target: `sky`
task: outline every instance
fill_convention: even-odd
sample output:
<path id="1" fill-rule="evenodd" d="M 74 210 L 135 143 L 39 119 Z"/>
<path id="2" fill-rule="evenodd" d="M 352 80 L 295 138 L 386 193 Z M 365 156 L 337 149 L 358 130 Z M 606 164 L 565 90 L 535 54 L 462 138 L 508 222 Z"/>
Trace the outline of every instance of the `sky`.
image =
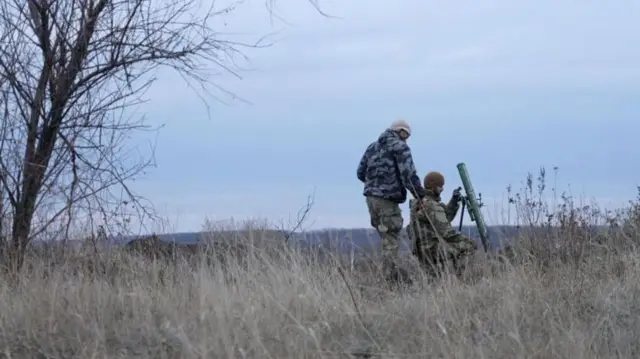
<path id="1" fill-rule="evenodd" d="M 477 192 L 483 195 L 488 224 L 499 224 L 506 205 L 506 186 L 519 190 L 528 172 L 537 173 L 542 165 L 559 192 L 567 190 L 579 200 L 609 208 L 620 207 L 636 196 L 640 178 L 640 148 L 637 143 L 640 120 L 640 2 L 634 1 L 442 1 L 320 1 L 320 7 L 332 17 L 323 17 L 305 0 L 277 1 L 276 13 L 283 21 L 271 16 L 261 1 L 244 1 L 229 15 L 212 21 L 224 32 L 243 39 L 256 39 L 269 33 L 275 42 L 271 47 L 243 51 L 249 59 L 240 79 L 225 73 L 213 79 L 217 85 L 243 99 L 225 103 L 208 100 L 207 105 L 176 74 L 164 69 L 147 95 L 150 101 L 140 109 L 152 123 L 165 126 L 156 136 L 155 168 L 135 183 L 135 189 L 151 201 L 170 225 L 164 231 L 200 231 L 206 218 L 215 221 L 261 218 L 289 224 L 313 194 L 314 204 L 305 228 L 369 227 L 369 217 L 355 169 L 365 148 L 396 119 L 402 118 L 411 123 L 413 134 L 408 142 L 420 177 L 435 169 L 446 176 L 445 200 L 460 181 L 455 164 L 465 161 Z M 401 206 L 408 221 L 408 203 Z M 553 178 L 553 167 L 558 167 L 557 177 Z"/>

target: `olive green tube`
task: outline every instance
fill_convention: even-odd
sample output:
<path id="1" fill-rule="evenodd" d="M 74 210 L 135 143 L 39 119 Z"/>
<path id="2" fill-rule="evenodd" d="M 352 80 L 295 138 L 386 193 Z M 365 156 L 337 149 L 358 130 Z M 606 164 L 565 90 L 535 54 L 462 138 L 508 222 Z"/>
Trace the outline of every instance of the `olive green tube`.
<path id="1" fill-rule="evenodd" d="M 482 214 L 480 210 L 480 206 L 471 182 L 465 163 L 459 163 L 457 166 L 459 174 L 463 184 L 466 193 L 465 200 L 467 203 L 466 207 L 472 221 L 476 224 L 485 252 L 489 249 L 489 244 L 488 231 Z"/>

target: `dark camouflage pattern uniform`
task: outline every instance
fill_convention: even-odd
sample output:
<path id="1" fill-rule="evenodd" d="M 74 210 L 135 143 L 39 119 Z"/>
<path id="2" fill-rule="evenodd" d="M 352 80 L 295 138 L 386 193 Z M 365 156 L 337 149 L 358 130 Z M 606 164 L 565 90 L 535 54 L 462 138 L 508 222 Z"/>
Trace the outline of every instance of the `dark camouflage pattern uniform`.
<path id="1" fill-rule="evenodd" d="M 399 248 L 400 234 L 403 227 L 403 217 L 399 205 L 407 200 L 407 189 L 417 198 L 423 198 L 426 194 L 416 170 L 409 147 L 394 130 L 387 129 L 379 136 L 378 140 L 370 144 L 361 159 L 357 171 L 357 177 L 364 185 L 363 195 L 366 196 L 366 201 L 370 214 L 371 224 L 380 234 L 382 241 L 382 252 L 384 260 L 385 268 L 389 268 L 398 256 Z"/>
<path id="2" fill-rule="evenodd" d="M 414 245 L 413 253 L 427 270 L 431 272 L 437 271 L 446 261 L 451 261 L 458 273 L 463 270 L 462 263 L 463 257 L 472 255 L 477 249 L 477 242 L 458 232 L 452 227 L 451 223 L 455 217 L 460 206 L 458 199 L 453 198 L 445 205 L 441 200 L 440 196 L 436 195 L 431 189 L 426 189 L 427 196 L 421 201 L 422 205 L 416 200 L 410 200 L 410 222 L 407 230 L 411 241 Z M 436 232 L 440 235 L 443 241 L 438 238 Z M 433 223 L 433 227 L 429 221 L 429 218 Z"/>

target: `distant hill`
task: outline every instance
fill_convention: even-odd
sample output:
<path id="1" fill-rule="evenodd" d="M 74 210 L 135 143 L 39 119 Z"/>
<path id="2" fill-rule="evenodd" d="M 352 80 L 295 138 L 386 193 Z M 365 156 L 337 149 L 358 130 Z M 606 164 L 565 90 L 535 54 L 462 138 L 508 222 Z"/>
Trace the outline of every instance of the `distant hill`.
<path id="1" fill-rule="evenodd" d="M 381 242 L 380 237 L 374 229 L 370 228 L 357 228 L 353 229 L 329 229 L 312 231 L 298 235 L 298 239 L 311 243 L 320 244 L 323 246 L 337 249 L 341 252 L 350 252 L 353 246 L 355 252 L 366 253 L 371 253 L 379 249 Z M 488 228 L 490 243 L 490 247 L 494 249 L 499 248 L 501 244 L 508 243 L 520 233 L 521 229 L 513 226 L 490 226 Z M 463 226 L 461 233 L 476 239 L 481 249 L 481 243 L 476 226 Z M 401 252 L 410 252 L 410 243 L 406 231 L 402 231 Z"/>
<path id="2" fill-rule="evenodd" d="M 315 230 L 294 234 L 290 240 L 291 244 L 299 248 L 321 248 L 331 251 L 346 254 L 353 252 L 355 256 L 370 255 L 379 250 L 381 241 L 377 232 L 371 228 L 334 228 L 330 229 Z M 188 244 L 209 240 L 223 240 L 233 238 L 238 238 L 238 232 L 229 231 L 225 232 L 216 232 L 212 234 L 205 232 L 190 232 L 159 234 L 158 237 L 162 240 Z M 513 226 L 488 226 L 491 249 L 495 250 L 505 243 L 509 243 L 521 233 L 526 228 L 520 228 Z M 476 226 L 463 226 L 462 233 L 476 239 L 480 249 L 481 245 Z M 400 246 L 403 253 L 410 252 L 409 240 L 404 229 Z M 116 239 L 109 241 L 115 245 L 123 245 L 140 236 L 134 236 Z M 271 235 L 276 236 L 283 235 L 281 231 L 273 230 Z M 538 228 L 534 230 L 546 233 L 547 229 Z M 526 227 L 527 232 L 532 230 Z"/>
<path id="3" fill-rule="evenodd" d="M 371 254 L 379 250 L 381 241 L 377 232 L 371 228 L 334 228 L 330 229 L 315 230 L 294 234 L 290 241 L 298 247 L 321 247 L 343 253 L 349 253 L 353 250 L 355 255 Z M 518 235 L 521 230 L 512 226 L 490 226 L 488 230 L 492 248 L 499 248 L 501 243 L 507 243 Z M 159 234 L 160 239 L 168 241 L 175 241 L 181 243 L 196 243 L 209 238 L 210 234 L 203 232 L 187 232 L 185 233 L 177 233 Z M 462 233 L 477 239 L 480 248 L 481 244 L 476 226 L 463 226 Z M 409 239 L 403 229 L 401 247 L 401 252 L 410 252 Z M 122 245 L 134 237 L 116 241 Z M 274 230 L 274 236 L 281 233 Z M 220 233 L 218 236 L 225 237 Z"/>

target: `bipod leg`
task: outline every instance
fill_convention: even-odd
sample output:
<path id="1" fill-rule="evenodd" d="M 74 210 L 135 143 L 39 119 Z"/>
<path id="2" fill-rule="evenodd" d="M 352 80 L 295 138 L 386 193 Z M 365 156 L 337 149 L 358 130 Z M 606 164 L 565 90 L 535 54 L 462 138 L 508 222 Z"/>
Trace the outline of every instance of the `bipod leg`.
<path id="1" fill-rule="evenodd" d="M 465 212 L 466 202 L 464 199 L 462 205 L 461 218 L 460 216 L 459 230 L 461 233 L 462 229 L 464 216 Z"/>

